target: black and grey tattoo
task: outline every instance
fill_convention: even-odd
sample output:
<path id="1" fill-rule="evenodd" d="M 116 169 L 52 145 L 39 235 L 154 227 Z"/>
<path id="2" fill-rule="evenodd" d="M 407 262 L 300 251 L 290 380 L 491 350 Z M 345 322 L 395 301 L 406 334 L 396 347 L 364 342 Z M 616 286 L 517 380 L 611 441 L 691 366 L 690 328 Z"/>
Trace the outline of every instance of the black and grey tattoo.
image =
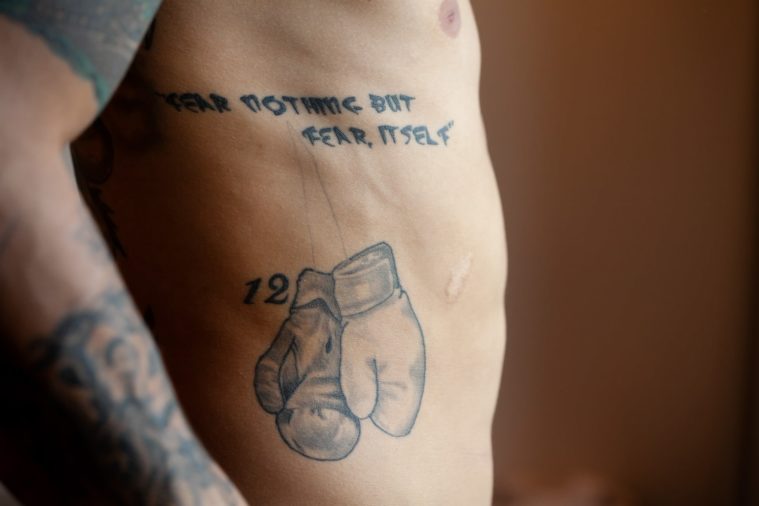
<path id="1" fill-rule="evenodd" d="M 195 437 L 182 415 L 158 354 L 139 315 L 132 306 L 128 294 L 122 289 L 109 289 L 62 319 L 51 334 L 35 341 L 30 351 L 34 358 L 32 369 L 43 377 L 77 420 L 77 424 L 104 473 L 125 504 L 153 505 L 176 504 L 235 504 L 235 490 L 210 459 Z"/>
<path id="2" fill-rule="evenodd" d="M 348 456 L 360 440 L 361 419 L 370 418 L 375 426 L 389 435 L 399 437 L 408 435 L 414 426 L 421 404 L 425 380 L 425 348 L 423 332 L 407 294 L 400 283 L 391 246 L 381 241 L 340 263 L 329 273 L 306 269 L 301 272 L 289 314 L 268 350 L 261 356 L 255 368 L 254 388 L 259 402 L 266 411 L 276 415 L 276 424 L 281 437 L 289 447 L 302 455 L 315 460 L 339 460 Z"/>
<path id="3" fill-rule="evenodd" d="M 382 116 L 412 112 L 412 105 L 416 97 L 402 93 L 381 95 L 370 93 L 363 99 L 356 96 L 300 96 L 246 93 L 237 98 L 237 106 L 241 104 L 244 112 L 275 118 L 289 118 L 293 116 L 310 117 L 322 117 L 359 116 L 369 111 Z M 372 149 L 376 145 L 386 146 L 401 145 L 447 147 L 451 138 L 450 132 L 454 125 L 453 120 L 433 126 L 413 123 L 382 123 L 369 130 L 355 126 L 333 125 L 309 125 L 301 130 L 301 135 L 312 146 L 322 146 L 332 148 L 343 146 L 354 146 Z M 233 101 L 217 92 L 205 93 L 187 91 L 183 92 L 155 93 L 170 107 L 177 112 L 221 114 L 234 112 Z"/>
<path id="4" fill-rule="evenodd" d="M 24 25 L 27 29 L 43 38 L 52 51 L 68 63 L 73 70 L 93 84 L 96 97 L 101 107 L 105 104 L 118 83 L 125 73 L 134 54 L 159 5 L 161 0 L 0 0 L 0 13 Z"/>
<path id="5" fill-rule="evenodd" d="M 262 301 L 266 304 L 282 305 L 287 303 L 289 299 L 288 291 L 290 284 L 289 278 L 285 274 L 277 273 L 268 278 L 268 283 L 269 295 Z M 260 277 L 245 283 L 248 289 L 243 302 L 248 305 L 254 305 L 257 299 L 257 295 L 261 287 L 262 279 Z"/>
<path id="6" fill-rule="evenodd" d="M 109 268 L 113 265 L 113 258 L 103 239 L 96 228 L 91 216 L 85 209 L 81 209 L 78 214 L 77 220 L 73 223 L 72 238 L 78 241 L 85 249 L 88 255 L 88 258 L 92 260 L 94 265 Z"/>
<path id="7" fill-rule="evenodd" d="M 127 253 L 118 233 L 118 227 L 114 220 L 114 211 L 109 205 L 105 203 L 102 197 L 102 189 L 93 185 L 87 186 L 87 192 L 90 208 L 94 213 L 112 253 L 114 257 L 121 256 L 127 258 Z"/>
<path id="8" fill-rule="evenodd" d="M 93 214 L 107 242 L 113 256 L 127 258 L 127 252 L 119 235 L 118 227 L 115 221 L 115 213 L 111 206 L 103 199 L 103 185 L 108 182 L 113 172 L 114 162 L 114 151 L 112 137 L 101 118 L 97 118 L 90 126 L 71 146 L 71 152 L 77 184 L 81 193 Z"/>

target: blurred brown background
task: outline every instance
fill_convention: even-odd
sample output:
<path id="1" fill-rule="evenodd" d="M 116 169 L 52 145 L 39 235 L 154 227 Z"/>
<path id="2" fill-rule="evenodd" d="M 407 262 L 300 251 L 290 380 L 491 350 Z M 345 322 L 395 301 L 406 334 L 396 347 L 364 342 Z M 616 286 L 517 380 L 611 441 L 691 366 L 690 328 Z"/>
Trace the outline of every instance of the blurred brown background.
<path id="1" fill-rule="evenodd" d="M 496 501 L 505 497 L 509 482 L 520 475 L 555 481 L 579 471 L 596 471 L 630 486 L 644 505 L 759 505 L 755 468 L 750 465 L 751 428 L 759 426 L 748 411 L 758 399 L 748 385 L 759 354 L 753 343 L 756 322 L 757 155 L 757 4 L 750 0 L 627 0 L 523 1 L 473 0 L 483 45 L 483 106 L 492 156 L 500 184 L 509 241 L 510 273 L 507 301 L 510 337 L 494 433 L 496 456 Z M 754 499 L 748 497 L 751 474 L 754 478 Z"/>

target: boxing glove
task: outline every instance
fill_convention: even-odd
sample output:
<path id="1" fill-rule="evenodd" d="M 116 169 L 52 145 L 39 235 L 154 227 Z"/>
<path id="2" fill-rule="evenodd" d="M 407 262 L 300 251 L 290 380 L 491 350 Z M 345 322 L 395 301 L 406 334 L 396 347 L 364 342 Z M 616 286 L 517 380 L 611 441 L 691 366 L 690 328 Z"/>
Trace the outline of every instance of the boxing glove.
<path id="1" fill-rule="evenodd" d="M 388 434 L 398 437 L 407 435 L 413 427 L 420 407 L 425 382 L 425 354 L 423 333 L 407 294 L 400 286 L 392 250 L 385 242 L 370 247 L 339 264 L 333 271 L 335 298 L 343 321 L 342 346 L 342 359 L 340 365 L 340 383 L 349 408 L 358 418 L 370 417 L 374 424 Z"/>
<path id="2" fill-rule="evenodd" d="M 300 274 L 289 317 L 283 324 L 271 346 L 261 357 L 256 365 L 254 385 L 259 404 L 268 412 L 276 415 L 276 424 L 281 436 L 290 448 L 307 457 L 318 460 L 338 460 L 347 456 L 357 444 L 360 434 L 360 422 L 349 410 L 340 388 L 338 376 L 341 350 L 339 314 L 333 293 L 334 285 L 331 275 L 307 269 Z"/>

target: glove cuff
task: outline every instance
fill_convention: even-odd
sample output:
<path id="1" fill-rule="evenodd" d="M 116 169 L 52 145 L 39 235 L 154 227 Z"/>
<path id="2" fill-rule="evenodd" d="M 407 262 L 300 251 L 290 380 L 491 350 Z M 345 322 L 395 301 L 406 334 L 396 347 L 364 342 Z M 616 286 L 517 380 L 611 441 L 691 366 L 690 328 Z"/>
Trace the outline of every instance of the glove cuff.
<path id="1" fill-rule="evenodd" d="M 297 283 L 297 290 L 291 306 L 291 311 L 308 306 L 322 304 L 336 319 L 340 320 L 340 312 L 334 294 L 335 284 L 331 275 L 326 273 L 320 272 L 310 269 L 305 269 L 300 273 Z"/>
<path id="2" fill-rule="evenodd" d="M 369 310 L 385 301 L 400 287 L 397 274 L 394 257 L 391 247 L 387 243 L 381 242 L 358 253 L 338 265 L 333 271 L 335 297 L 342 316 L 351 316 Z"/>

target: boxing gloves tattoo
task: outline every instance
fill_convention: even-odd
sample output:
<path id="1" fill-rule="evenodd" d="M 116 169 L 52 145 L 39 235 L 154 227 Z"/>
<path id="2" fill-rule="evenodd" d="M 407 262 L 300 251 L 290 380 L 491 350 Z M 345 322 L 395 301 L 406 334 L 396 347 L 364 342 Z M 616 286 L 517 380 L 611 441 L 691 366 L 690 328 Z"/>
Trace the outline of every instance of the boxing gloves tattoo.
<path id="1" fill-rule="evenodd" d="M 296 294 L 290 313 L 269 349 L 260 359 L 256 367 L 254 383 L 259 402 L 266 411 L 276 415 L 276 424 L 281 436 L 290 448 L 310 458 L 321 460 L 333 460 L 345 457 L 357 443 L 360 432 L 360 421 L 348 408 L 339 385 L 340 349 L 340 327 L 339 314 L 333 293 L 334 283 L 330 275 L 307 269 L 299 276 Z"/>
<path id="2" fill-rule="evenodd" d="M 329 274 L 307 269 L 300 274 L 290 313 L 270 347 L 260 358 L 255 370 L 254 386 L 259 403 L 268 412 L 276 415 L 276 424 L 282 438 L 290 448 L 307 457 L 319 460 L 338 460 L 346 457 L 358 443 L 361 428 L 360 419 L 370 418 L 375 426 L 391 436 L 402 437 L 410 433 L 421 405 L 425 376 L 425 354 L 423 333 L 407 295 L 400 285 L 392 250 L 387 243 L 378 243 L 345 260 Z"/>
<path id="3" fill-rule="evenodd" d="M 342 358 L 340 366 L 340 382 L 348 406 L 358 418 L 370 417 L 376 426 L 392 436 L 405 436 L 411 431 L 421 402 L 425 372 L 425 358 L 422 331 L 407 295 L 400 287 L 391 248 L 385 243 L 379 243 L 346 260 L 334 269 L 335 296 L 342 318 Z"/>

